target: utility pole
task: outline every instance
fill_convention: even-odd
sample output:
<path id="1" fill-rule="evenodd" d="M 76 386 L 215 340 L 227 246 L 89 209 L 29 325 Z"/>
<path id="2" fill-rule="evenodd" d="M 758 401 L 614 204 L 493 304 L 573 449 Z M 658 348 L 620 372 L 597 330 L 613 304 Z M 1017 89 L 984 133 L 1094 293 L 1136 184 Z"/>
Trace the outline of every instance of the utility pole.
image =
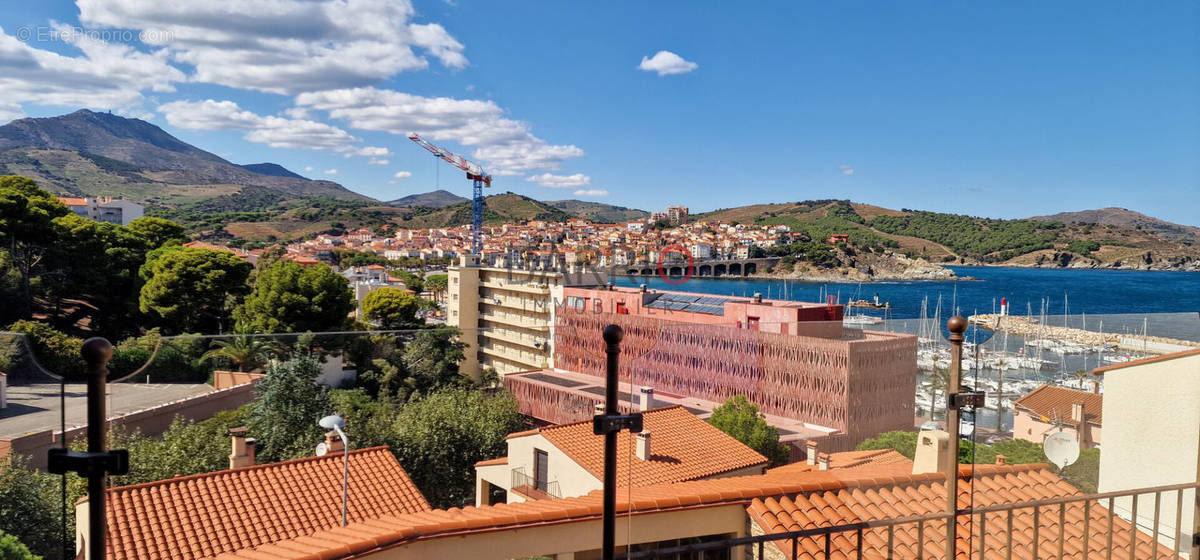
<path id="1" fill-rule="evenodd" d="M 602 553 L 603 560 L 614 560 L 615 554 L 616 467 L 617 437 L 620 430 L 627 429 L 634 433 L 641 432 L 643 428 L 643 420 L 641 412 L 623 416 L 618 414 L 618 394 L 620 344 L 623 338 L 623 329 L 618 325 L 612 324 L 605 327 L 603 331 L 603 338 L 606 344 L 606 387 L 605 414 L 594 416 L 593 423 L 594 435 L 605 435 L 603 486 Z"/>

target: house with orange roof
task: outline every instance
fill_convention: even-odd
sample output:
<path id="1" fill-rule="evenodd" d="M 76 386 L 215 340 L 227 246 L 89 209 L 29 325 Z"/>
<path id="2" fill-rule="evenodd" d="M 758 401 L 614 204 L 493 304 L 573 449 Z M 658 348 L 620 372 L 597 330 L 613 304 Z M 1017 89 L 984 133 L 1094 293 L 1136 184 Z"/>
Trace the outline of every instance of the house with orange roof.
<path id="1" fill-rule="evenodd" d="M 1103 379 L 1105 428 L 1103 449 L 1100 455 L 1098 491 L 1108 492 L 1197 481 L 1200 471 L 1200 348 L 1095 368 L 1091 373 Z M 1197 491 L 1189 491 L 1182 499 L 1188 506 L 1177 514 L 1175 496 L 1164 494 L 1161 512 L 1143 502 L 1142 507 L 1135 509 L 1128 498 L 1116 498 L 1114 508 L 1128 517 L 1137 517 L 1142 526 L 1150 526 L 1157 521 L 1165 527 L 1183 527 L 1183 540 L 1190 543 L 1200 535 L 1200 507 L 1194 508 L 1190 504 L 1197 504 Z M 1200 558 L 1200 541 L 1196 541 L 1193 558 Z"/>
<path id="2" fill-rule="evenodd" d="M 1042 445 L 1047 435 L 1058 432 L 1069 432 L 1079 442 L 1081 450 L 1100 446 L 1103 396 L 1098 393 L 1083 391 L 1051 385 L 1044 385 L 1012 402 L 1014 419 L 1013 437 Z"/>
<path id="3" fill-rule="evenodd" d="M 776 469 L 763 474 L 617 488 L 617 553 L 654 551 L 710 543 L 723 548 L 702 555 L 694 552 L 659 557 L 745 558 L 779 560 L 793 557 L 806 559 L 906 558 L 946 559 L 946 472 L 919 469 L 919 461 L 866 463 L 844 470 L 789 471 Z M 288 560 L 368 558 L 375 560 L 447 558 L 504 559 L 545 556 L 561 559 L 600 558 L 603 492 L 594 490 L 585 495 L 386 516 L 217 556 L 217 560 Z M 1168 545 L 1156 543 L 1147 530 L 1108 513 L 1105 500 L 1087 500 L 1043 464 L 959 466 L 950 470 L 958 480 L 956 557 L 995 560 L 1006 558 L 1082 558 L 1085 552 L 1095 559 L 1116 555 L 1123 559 L 1178 558 Z M 750 539 L 762 535 L 761 543 L 733 545 L 720 542 L 731 539 Z M 883 455 L 829 458 L 848 464 Z M 810 531 L 792 540 L 791 531 Z"/>
<path id="4" fill-rule="evenodd" d="M 253 440 L 234 432 L 231 466 L 248 465 L 224 470 L 108 489 L 106 493 L 106 557 L 117 559 L 171 559 L 184 560 L 210 558 L 342 526 L 343 456 L 338 438 L 328 438 L 329 454 L 261 465 L 253 465 Z M 412 514 L 429 511 L 430 505 L 386 446 L 349 451 L 350 482 L 347 507 L 348 521 L 352 524 L 379 517 Z M 88 502 L 85 496 L 76 507 L 76 543 L 82 559 L 90 537 L 87 520 Z"/>
<path id="5" fill-rule="evenodd" d="M 603 487 L 603 436 L 594 435 L 591 419 L 511 434 L 507 437 L 508 457 L 476 463 L 476 505 L 484 505 L 559 497 L 581 496 Z M 618 437 L 618 480 L 621 484 L 636 487 L 665 483 L 761 474 L 769 462 L 767 458 L 692 414 L 680 405 L 643 411 L 643 432 L 636 434 L 622 432 Z"/>

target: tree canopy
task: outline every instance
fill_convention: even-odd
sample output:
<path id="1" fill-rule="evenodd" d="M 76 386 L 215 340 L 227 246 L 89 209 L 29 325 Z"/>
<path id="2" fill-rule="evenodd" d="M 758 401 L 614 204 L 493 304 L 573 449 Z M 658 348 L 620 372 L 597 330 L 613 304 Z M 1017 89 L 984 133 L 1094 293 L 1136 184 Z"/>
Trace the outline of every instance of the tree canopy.
<path id="1" fill-rule="evenodd" d="M 418 309 L 418 302 L 416 297 L 404 290 L 390 287 L 382 287 L 372 291 L 366 295 L 362 304 L 364 316 L 369 320 L 374 322 L 386 329 L 397 329 L 411 326 L 416 323 L 416 313 Z"/>
<path id="2" fill-rule="evenodd" d="M 473 503 L 474 463 L 496 457 L 505 453 L 505 436 L 523 428 L 523 417 L 518 413 L 516 402 L 508 395 L 487 396 L 478 390 L 460 389 L 446 389 L 401 407 L 394 421 L 396 444 L 392 450 L 418 487 L 434 507 L 450 507 Z"/>
<path id="3" fill-rule="evenodd" d="M 169 220 L 156 217 L 145 216 L 131 221 L 126 228 L 143 237 L 151 248 L 157 248 L 171 241 L 183 241 L 186 237 L 184 227 Z"/>
<path id="4" fill-rule="evenodd" d="M 756 406 L 748 401 L 745 396 L 736 395 L 714 410 L 708 421 L 712 425 L 768 458 L 773 465 L 785 464 L 791 453 L 785 444 L 780 444 L 778 430 L 766 422 L 765 417 Z"/>
<path id="5" fill-rule="evenodd" d="M 252 269 L 251 265 L 230 252 L 198 248 L 170 246 L 152 252 L 140 272 L 145 279 L 140 296 L 140 310 L 155 315 L 168 333 L 189 332 L 217 333 L 227 329 L 230 323 L 230 298 L 234 299 L 248 292 L 246 282 Z"/>
<path id="6" fill-rule="evenodd" d="M 249 407 L 248 427 L 256 439 L 256 455 L 265 462 L 284 460 L 313 454 L 312 449 L 323 439 L 324 430 L 317 425 L 317 420 L 333 412 L 327 388 L 318 384 L 317 380 L 321 372 L 320 364 L 314 357 L 298 352 L 285 362 L 272 364 L 256 388 L 256 397 Z"/>
<path id="7" fill-rule="evenodd" d="M 16 176 L 0 176 L 0 246 L 7 250 L 14 266 L 20 275 L 21 307 L 18 311 L 18 317 L 27 317 L 31 313 L 33 302 L 33 281 L 45 263 L 46 255 L 55 245 L 56 229 L 53 224 L 53 219 L 69 214 L 70 210 L 49 193 L 37 187 L 33 180 Z"/>
<path id="8" fill-rule="evenodd" d="M 238 332 L 320 332 L 343 329 L 348 322 L 348 314 L 355 309 L 355 302 L 347 280 L 324 264 L 304 268 L 292 260 L 280 260 L 257 272 L 252 289 L 235 313 Z"/>

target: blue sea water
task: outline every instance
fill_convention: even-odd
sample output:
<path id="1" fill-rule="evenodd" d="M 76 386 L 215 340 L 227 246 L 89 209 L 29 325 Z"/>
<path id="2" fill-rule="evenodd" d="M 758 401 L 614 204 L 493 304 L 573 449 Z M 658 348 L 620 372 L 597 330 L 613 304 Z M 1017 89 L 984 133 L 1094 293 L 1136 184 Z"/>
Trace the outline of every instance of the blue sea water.
<path id="1" fill-rule="evenodd" d="M 886 319 L 908 319 L 920 317 L 922 301 L 928 297 L 928 314 L 932 316 L 940 295 L 942 300 L 942 317 L 948 317 L 956 305 L 958 314 L 989 313 L 998 308 L 1001 298 L 1007 298 L 1013 315 L 1041 314 L 1044 299 L 1049 324 L 1097 329 L 1099 320 L 1104 319 L 1106 332 L 1141 332 L 1144 325 L 1149 334 L 1200 341 L 1200 272 L 984 267 L 952 267 L 959 279 L 944 281 L 909 281 L 862 283 L 815 283 L 761 279 L 692 278 L 680 285 L 672 285 L 658 277 L 617 277 L 613 280 L 621 286 L 636 286 L 645 282 L 650 288 L 724 295 L 749 296 L 759 291 L 765 297 L 804 301 L 823 301 L 822 294 L 833 294 L 843 303 L 851 299 L 872 299 L 877 293 L 881 302 L 890 302 L 891 306 L 886 312 Z M 871 309 L 864 313 L 884 317 L 885 311 Z M 1153 316 L 1144 323 L 1142 317 Z"/>

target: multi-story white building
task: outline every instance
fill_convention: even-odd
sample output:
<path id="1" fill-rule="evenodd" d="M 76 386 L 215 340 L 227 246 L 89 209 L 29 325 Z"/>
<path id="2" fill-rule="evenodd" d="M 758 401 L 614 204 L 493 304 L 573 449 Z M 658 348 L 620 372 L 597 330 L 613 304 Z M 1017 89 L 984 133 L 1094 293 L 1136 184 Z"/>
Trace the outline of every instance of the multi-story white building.
<path id="1" fill-rule="evenodd" d="M 563 285 L 602 285 L 606 279 L 599 273 L 560 272 L 549 266 L 509 267 L 479 267 L 477 257 L 468 255 L 460 258 L 460 265 L 448 267 L 448 307 L 447 324 L 461 329 L 461 341 L 467 345 L 459 371 L 476 379 L 485 368 L 491 368 L 502 376 L 509 373 L 552 367 L 554 308 L 563 301 Z"/>
<path id="2" fill-rule="evenodd" d="M 144 206 L 124 199 L 115 199 L 108 197 L 58 197 L 60 201 L 76 214 L 95 221 L 125 225 L 138 218 L 143 217 L 144 213 Z"/>

